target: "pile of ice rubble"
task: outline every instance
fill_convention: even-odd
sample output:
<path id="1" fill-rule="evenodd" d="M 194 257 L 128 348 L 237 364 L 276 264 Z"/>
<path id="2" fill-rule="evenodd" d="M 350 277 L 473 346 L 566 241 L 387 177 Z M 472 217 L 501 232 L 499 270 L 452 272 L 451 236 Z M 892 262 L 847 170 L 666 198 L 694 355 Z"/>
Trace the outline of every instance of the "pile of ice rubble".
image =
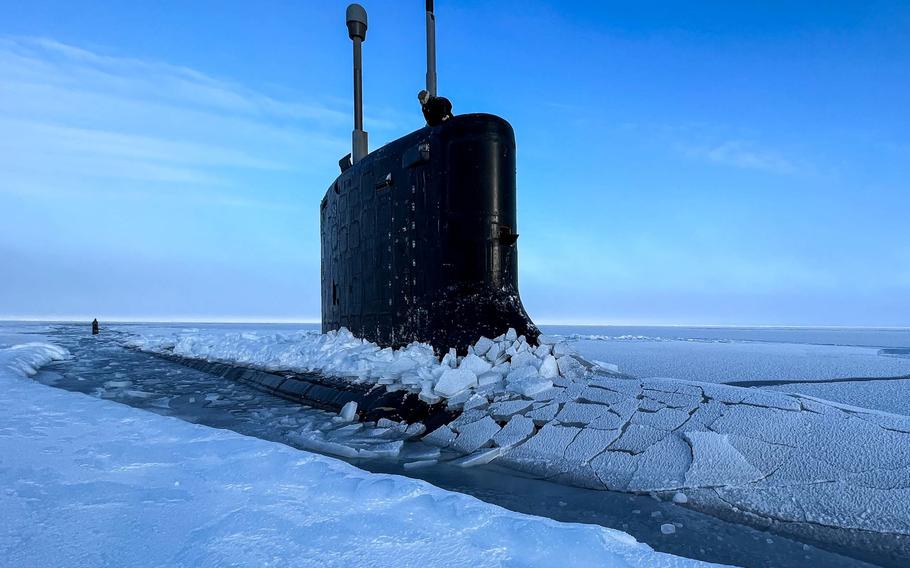
<path id="1" fill-rule="evenodd" d="M 888 538 L 875 545 L 910 551 L 910 417 L 851 407 L 810 397 L 710 383 L 659 378 L 635 379 L 605 372 L 604 367 L 588 363 L 565 344 L 543 339 L 537 348 L 511 333 L 493 340 L 481 339 L 464 358 L 450 353 L 439 362 L 428 346 L 412 345 L 400 350 L 382 349 L 343 332 L 264 337 L 254 335 L 208 336 L 195 334 L 169 339 L 141 339 L 133 343 L 147 349 L 167 349 L 182 355 L 270 368 L 317 371 L 419 392 L 428 402 L 443 397 L 464 410 L 456 420 L 427 434 L 422 440 L 461 455 L 454 463 L 467 467 L 491 462 L 559 482 L 589 488 L 686 496 L 687 505 L 735 520 L 829 541 L 850 539 L 837 529 L 855 529 L 858 540 L 873 532 Z"/>
<path id="2" fill-rule="evenodd" d="M 475 404 L 482 398 L 504 393 L 530 397 L 553 388 L 554 381 L 563 378 L 581 379 L 595 371 L 608 373 L 619 371 L 615 366 L 585 361 L 566 343 L 544 335 L 540 337 L 539 346 L 533 346 L 513 329 L 495 339 L 481 338 L 462 358 L 452 350 L 439 361 L 429 344 L 413 343 L 400 349 L 382 348 L 375 344 L 356 337 L 345 328 L 324 334 L 303 331 L 291 335 L 244 333 L 213 334 L 197 333 L 160 337 L 135 337 L 128 340 L 126 345 L 143 350 L 248 366 L 262 369 L 321 373 L 325 375 L 350 378 L 352 382 L 384 385 L 389 391 L 406 390 L 417 394 L 430 405 L 445 399 L 450 407 Z M 480 398 L 467 402 L 476 394 Z"/>
<path id="3" fill-rule="evenodd" d="M 581 566 L 678 568 L 708 564 L 656 552 L 625 533 L 593 525 L 567 523 L 516 513 L 409 478 L 365 472 L 339 461 L 226 430 L 209 428 L 93 397 L 48 387 L 22 378 L 50 360 L 63 356 L 59 349 L 47 344 L 0 350 L 0 487 L 1 558 L 10 566 L 214 566 L 229 565 L 458 567 Z"/>

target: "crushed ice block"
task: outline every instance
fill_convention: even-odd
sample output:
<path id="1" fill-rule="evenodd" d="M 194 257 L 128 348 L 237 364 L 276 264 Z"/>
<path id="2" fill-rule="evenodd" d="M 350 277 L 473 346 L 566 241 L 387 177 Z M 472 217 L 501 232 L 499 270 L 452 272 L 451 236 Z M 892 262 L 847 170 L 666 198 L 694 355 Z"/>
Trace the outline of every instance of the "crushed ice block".
<path id="1" fill-rule="evenodd" d="M 554 403 L 545 405 L 524 414 L 529 418 L 539 425 L 546 423 L 554 419 L 560 407 L 558 403 Z"/>
<path id="2" fill-rule="evenodd" d="M 487 398 L 483 396 L 477 394 L 473 394 L 464 404 L 464 409 L 469 410 L 467 409 L 478 408 L 487 404 L 488 402 Z"/>
<path id="3" fill-rule="evenodd" d="M 403 465 L 404 469 L 409 470 L 424 468 L 433 466 L 437 464 L 439 460 L 433 459 L 428 460 L 421 460 L 412 462 L 408 462 Z"/>
<path id="4" fill-rule="evenodd" d="M 558 367 L 560 375 L 571 378 L 583 376 L 585 370 L 583 365 L 574 357 L 571 355 L 566 355 L 558 359 Z"/>
<path id="5" fill-rule="evenodd" d="M 562 357 L 562 356 L 574 354 L 576 351 L 568 343 L 564 342 L 559 342 L 554 345 L 553 350 L 553 354 L 558 358 Z"/>
<path id="6" fill-rule="evenodd" d="M 495 403 L 490 407 L 490 414 L 497 419 L 504 419 L 516 414 L 524 411 L 531 406 L 532 402 L 528 400 L 508 400 Z"/>
<path id="7" fill-rule="evenodd" d="M 484 337 L 481 337 L 474 346 L 474 353 L 479 356 L 482 356 L 486 354 L 494 344 L 494 342 L 488 338 Z"/>
<path id="8" fill-rule="evenodd" d="M 598 360 L 594 360 L 593 363 L 599 368 L 607 372 L 619 374 L 621 370 L 617 364 L 603 362 Z"/>
<path id="9" fill-rule="evenodd" d="M 476 375 L 480 375 L 488 371 L 492 368 L 492 364 L 478 356 L 473 354 L 470 354 L 463 358 L 459 366 L 459 369 L 465 369 L 472 372 Z"/>
<path id="10" fill-rule="evenodd" d="M 477 386 L 477 376 L 472 372 L 465 369 L 447 369 L 442 375 L 434 388 L 435 393 L 442 396 L 450 397 L 473 386 Z"/>
<path id="11" fill-rule="evenodd" d="M 539 377 L 538 370 L 532 366 L 524 366 L 526 367 L 513 368 L 505 379 L 509 383 L 520 381 L 531 378 L 535 378 Z"/>
<path id="12" fill-rule="evenodd" d="M 459 467 L 466 468 L 486 464 L 501 456 L 504 450 L 498 446 L 494 448 L 487 448 L 476 451 L 468 455 L 452 461 L 451 463 Z"/>
<path id="13" fill-rule="evenodd" d="M 423 423 L 416 422 L 407 426 L 405 430 L 404 435 L 408 438 L 410 438 L 421 435 L 425 432 L 426 428 Z"/>
<path id="14" fill-rule="evenodd" d="M 547 379 L 551 379 L 556 378 L 559 374 L 558 364 L 556 358 L 552 355 L 546 354 L 543 361 L 540 366 L 539 371 L 540 376 Z"/>
<path id="15" fill-rule="evenodd" d="M 484 416 L 482 419 L 459 427 L 459 434 L 454 443 L 454 447 L 459 450 L 466 453 L 472 452 L 489 443 L 493 436 L 502 429 L 490 416 Z"/>
<path id="16" fill-rule="evenodd" d="M 403 445 L 403 440 L 395 440 L 371 445 L 365 449 L 358 449 L 358 457 L 370 458 L 383 457 L 394 457 L 398 455 Z"/>
<path id="17" fill-rule="evenodd" d="M 419 399 L 424 402 L 431 405 L 439 402 L 443 399 L 441 397 L 433 392 L 431 384 L 427 384 L 425 383 L 422 388 L 418 395 Z"/>
<path id="18" fill-rule="evenodd" d="M 536 369 L 540 364 L 540 360 L 530 351 L 521 351 L 511 357 L 510 363 L 513 369 L 525 366 L 531 366 Z"/>
<path id="19" fill-rule="evenodd" d="M 473 394 L 471 390 L 463 390 L 447 399 L 447 406 L 451 408 L 456 408 L 462 406 Z"/>
<path id="20" fill-rule="evenodd" d="M 486 385 L 490 385 L 501 381 L 502 377 L 500 374 L 491 371 L 482 374 L 477 377 L 478 385 L 481 386 Z"/>
<path id="21" fill-rule="evenodd" d="M 531 397 L 553 388 L 553 384 L 552 380 L 537 377 L 535 378 L 528 378 L 509 383 L 507 388 L 511 391 L 527 397 Z"/>
<path id="22" fill-rule="evenodd" d="M 536 348 L 534 350 L 534 354 L 540 359 L 544 358 L 552 353 L 552 346 L 547 344 L 541 344 Z"/>
<path id="23" fill-rule="evenodd" d="M 356 401 L 349 401 L 342 407 L 339 413 L 339 417 L 345 421 L 350 422 L 356 420 L 356 414 L 358 405 Z"/>
<path id="24" fill-rule="evenodd" d="M 440 447 L 448 447 L 456 439 L 457 435 L 449 426 L 443 425 L 428 434 L 421 439 L 425 442 Z"/>
<path id="25" fill-rule="evenodd" d="M 493 436 L 493 442 L 498 446 L 504 449 L 513 447 L 523 442 L 533 434 L 536 429 L 532 420 L 522 415 L 514 415 L 509 421 L 500 431 Z"/>

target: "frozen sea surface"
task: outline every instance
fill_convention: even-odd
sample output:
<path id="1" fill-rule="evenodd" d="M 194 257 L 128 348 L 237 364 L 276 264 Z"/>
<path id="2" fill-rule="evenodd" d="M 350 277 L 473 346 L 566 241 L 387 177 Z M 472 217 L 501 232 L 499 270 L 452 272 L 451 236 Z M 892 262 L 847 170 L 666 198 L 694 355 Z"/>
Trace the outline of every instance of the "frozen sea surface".
<path id="1" fill-rule="evenodd" d="M 684 490 L 688 504 L 737 521 L 753 519 L 789 523 L 784 532 L 865 547 L 867 558 L 881 548 L 885 564 L 900 565 L 893 555 L 906 548 L 908 467 L 906 450 L 907 418 L 816 400 L 824 397 L 793 397 L 763 389 L 729 387 L 702 381 L 642 380 L 606 375 L 595 377 L 569 358 L 565 347 L 555 346 L 531 355 L 518 340 L 505 358 L 506 383 L 483 397 L 471 396 L 471 407 L 450 428 L 451 436 L 433 436 L 444 452 L 474 452 L 468 459 L 472 465 L 492 462 L 566 484 L 603 489 L 659 493 L 669 499 Z M 152 331 L 133 325 L 130 332 L 148 338 L 142 341 L 156 348 L 178 347 L 193 355 L 283 367 L 287 363 L 329 365 L 329 369 L 348 369 L 370 382 L 407 385 L 408 376 L 436 382 L 438 363 L 408 356 L 406 368 L 396 362 L 399 356 L 346 340 L 326 343 L 313 332 L 275 333 L 273 328 L 220 329 L 173 327 Z M 797 344 L 715 338 L 612 339 L 588 338 L 591 343 L 765 344 L 779 354 Z M 92 395 L 116 397 L 137 405 L 128 377 L 115 377 Z M 557 356 L 559 371 L 550 388 L 525 391 L 529 380 L 540 382 L 549 353 Z M 310 420 L 302 428 L 309 435 L 323 428 Z M 581 350 L 585 358 L 603 360 L 605 370 L 614 362 Z M 732 380 L 764 384 L 752 377 L 734 374 Z M 786 352 L 782 360 L 772 360 L 772 371 L 792 359 Z M 483 360 L 471 360 L 471 367 L 483 372 Z M 268 421 L 271 415 L 259 413 L 251 422 Z M 806 562 L 833 566 L 838 564 L 806 558 Z M 682 531 L 672 533 L 660 532 L 662 538 L 676 538 Z M 655 529 L 668 524 L 655 517 Z M 186 408 L 185 399 L 178 399 L 177 409 Z M 498 362 L 499 351 L 485 357 Z M 106 373 L 122 372 L 106 364 Z M 450 359 L 451 367 L 468 364 Z M 860 532 L 845 535 L 839 527 Z M 746 565 L 787 565 L 757 562 Z M 822 381 L 838 379 L 835 372 Z"/>
<path id="2" fill-rule="evenodd" d="M 600 566 L 681 567 L 707 564 L 655 552 L 622 532 L 593 525 L 568 524 L 516 513 L 412 479 L 366 472 L 339 461 L 267 441 L 160 416 L 98 398 L 47 387 L 26 378 L 42 365 L 66 355 L 59 347 L 34 342 L 26 346 L 0 348 L 0 385 L 5 397 L 0 409 L 0 558 L 8 566 L 340 566 Z"/>
<path id="3" fill-rule="evenodd" d="M 910 347 L 910 330 L 796 329 L 741 328 L 611 327 L 551 326 L 544 329 L 549 333 L 558 334 L 570 340 L 578 351 L 589 358 L 617 364 L 621 371 L 639 377 L 668 377 L 706 382 L 808 380 L 823 380 L 850 377 L 885 377 L 910 376 L 910 359 L 881 354 L 881 349 Z"/>

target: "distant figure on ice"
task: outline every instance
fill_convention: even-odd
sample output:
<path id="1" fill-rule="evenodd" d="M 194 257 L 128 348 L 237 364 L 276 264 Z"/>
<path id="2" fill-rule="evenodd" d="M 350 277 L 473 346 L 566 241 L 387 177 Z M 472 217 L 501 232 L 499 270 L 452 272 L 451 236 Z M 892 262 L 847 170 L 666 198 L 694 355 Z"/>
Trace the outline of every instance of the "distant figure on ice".
<path id="1" fill-rule="evenodd" d="M 422 106 L 423 114 L 429 126 L 437 126 L 452 117 L 452 103 L 445 97 L 430 96 L 426 90 L 421 90 L 418 95 L 418 99 Z"/>
<path id="2" fill-rule="evenodd" d="M 97 318 L 93 320 L 92 325 L 92 334 L 94 335 L 98 335 L 100 331 L 100 327 Z"/>

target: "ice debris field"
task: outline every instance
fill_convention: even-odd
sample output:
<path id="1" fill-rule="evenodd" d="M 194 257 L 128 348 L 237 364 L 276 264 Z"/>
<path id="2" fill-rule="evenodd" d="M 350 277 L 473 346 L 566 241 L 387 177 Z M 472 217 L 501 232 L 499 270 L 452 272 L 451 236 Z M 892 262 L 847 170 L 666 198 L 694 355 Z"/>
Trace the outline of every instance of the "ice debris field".
<path id="1" fill-rule="evenodd" d="M 658 553 L 621 532 L 592 525 L 565 523 L 511 512 L 458 493 L 441 490 L 423 482 L 393 475 L 371 474 L 334 459 L 293 449 L 289 446 L 160 416 L 113 402 L 45 386 L 26 378 L 46 363 L 66 357 L 66 351 L 54 345 L 34 341 L 0 348 L 0 387 L 5 395 L 0 411 L 0 555 L 6 565 L 21 567 L 70 566 L 418 566 L 555 566 L 684 567 L 709 564 Z"/>
<path id="2" fill-rule="evenodd" d="M 565 343 L 545 337 L 534 347 L 512 332 L 494 339 L 481 339 L 463 358 L 451 353 L 438 360 L 429 346 L 414 344 L 398 350 L 382 349 L 343 330 L 322 335 L 314 332 L 279 334 L 182 332 L 134 337 L 128 341 L 133 348 L 267 369 L 314 372 L 338 376 L 392 390 L 408 390 L 428 402 L 443 400 L 451 407 L 463 410 L 456 420 L 425 435 L 422 441 L 456 451 L 458 464 L 467 467 L 491 463 L 579 487 L 666 495 L 697 509 L 738 522 L 773 527 L 776 531 L 829 542 L 876 540 L 874 547 L 892 547 L 891 554 L 907 554 L 910 525 L 910 417 L 822 400 L 812 396 L 669 378 L 640 379 L 624 376 L 609 364 L 588 362 Z"/>

